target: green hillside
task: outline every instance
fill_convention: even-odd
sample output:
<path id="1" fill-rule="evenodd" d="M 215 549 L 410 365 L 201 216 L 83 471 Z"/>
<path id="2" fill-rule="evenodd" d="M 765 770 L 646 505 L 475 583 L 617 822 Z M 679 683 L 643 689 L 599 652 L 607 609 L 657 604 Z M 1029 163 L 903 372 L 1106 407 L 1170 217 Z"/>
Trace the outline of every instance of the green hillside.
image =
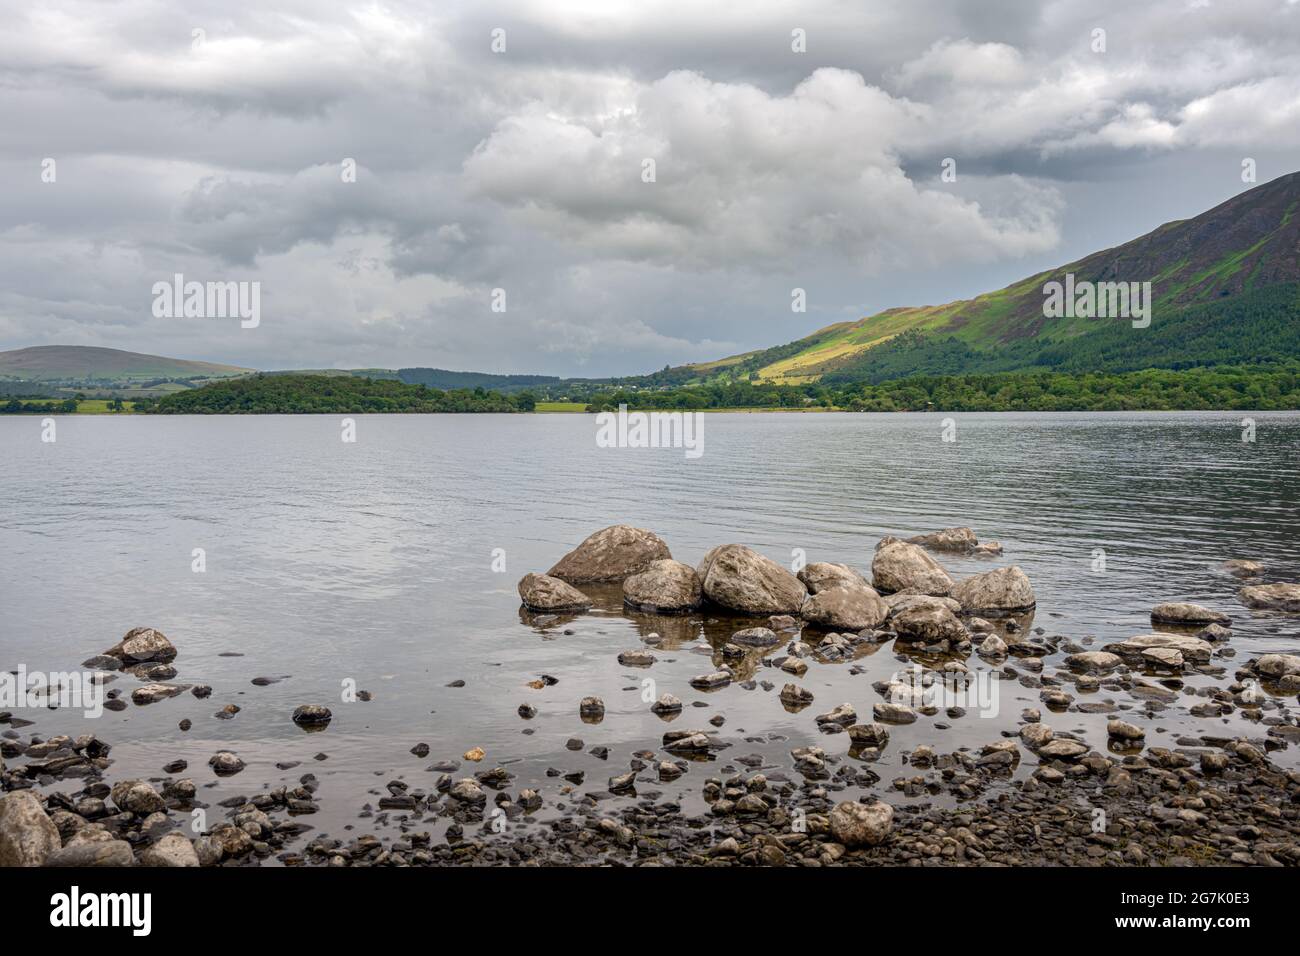
<path id="1" fill-rule="evenodd" d="M 1251 189 L 1194 218 L 1168 223 L 1137 239 L 1022 280 L 996 292 L 942 305 L 892 309 L 854 322 L 835 324 L 789 344 L 686 368 L 698 382 L 754 377 L 759 381 L 794 384 L 816 381 L 883 381 L 908 375 L 1041 370 L 1086 371 L 1249 363 L 1300 356 L 1300 314 L 1297 309 L 1300 262 L 1300 172 Z M 1044 285 L 1064 281 L 1068 273 L 1079 283 L 1151 282 L 1152 320 L 1149 328 L 1133 328 L 1129 320 L 1044 316 Z"/>

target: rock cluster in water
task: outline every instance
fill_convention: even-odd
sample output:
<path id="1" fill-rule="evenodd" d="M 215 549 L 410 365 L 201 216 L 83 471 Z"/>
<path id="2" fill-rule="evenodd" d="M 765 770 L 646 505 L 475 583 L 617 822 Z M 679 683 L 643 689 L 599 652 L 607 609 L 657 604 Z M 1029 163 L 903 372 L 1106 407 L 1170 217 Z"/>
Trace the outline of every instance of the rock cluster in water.
<path id="1" fill-rule="evenodd" d="M 1094 647 L 1022 623 L 1038 600 L 1025 573 L 1010 565 L 956 580 L 930 552 L 988 556 L 1002 551 L 963 528 L 880 542 L 865 573 L 845 563 L 818 562 L 791 572 L 743 544 L 719 545 L 693 567 L 673 559 L 665 542 L 649 531 L 617 525 L 595 533 L 548 571 L 520 581 L 521 601 L 531 614 L 581 614 L 596 604 L 581 588 L 621 583 L 625 604 L 638 614 L 667 615 L 716 610 L 754 618 L 717 647 L 712 666 L 685 682 L 703 694 L 768 690 L 786 713 L 841 746 L 790 746 L 788 771 L 744 750 L 743 742 L 785 739 L 774 734 L 730 737 L 724 713 L 665 732 L 658 743 L 589 782 L 584 771 L 550 769 L 560 787 L 517 786 L 513 773 L 475 745 L 457 759 L 434 760 L 427 787 L 391 778 L 359 815 L 401 831 L 391 842 L 369 833 L 342 839 L 313 833 L 296 819 L 319 810 L 315 775 L 205 805 L 183 758 L 164 763 L 161 777 L 108 780 L 111 746 L 93 735 L 22 738 L 18 716 L 0 712 L 0 866 L 242 866 L 274 856 L 285 864 L 338 866 L 495 864 L 878 865 L 1179 864 L 1300 865 L 1300 773 L 1278 767 L 1269 755 L 1300 741 L 1300 724 L 1283 699 L 1300 693 L 1300 654 L 1269 652 L 1230 671 L 1232 617 L 1219 609 L 1181 601 L 1159 603 L 1149 612 L 1155 630 Z M 929 744 L 913 745 L 898 776 L 886 781 L 872 769 L 899 736 L 965 717 L 962 706 L 936 707 L 921 684 L 896 677 L 870 685 L 875 701 L 826 701 L 809 668 L 843 664 L 854 674 L 858 655 L 888 640 L 925 660 L 925 678 L 962 684 L 974 678 L 968 661 L 1040 694 L 1002 739 L 949 753 Z M 133 691 L 109 690 L 110 704 L 165 707 L 182 693 L 206 700 L 213 688 L 175 682 L 177 649 L 159 630 L 139 627 L 86 664 L 105 680 L 135 679 Z M 1245 581 L 1238 598 L 1255 613 L 1300 613 L 1300 585 L 1262 582 L 1263 565 L 1238 558 L 1222 571 Z M 1182 705 L 1207 729 L 1153 745 L 1161 711 Z M 568 704 L 570 719 L 596 733 L 608 717 L 605 700 L 589 695 Z M 200 772 L 237 781 L 249 772 L 236 749 L 209 754 Z M 310 700 L 284 716 L 303 730 L 328 733 L 332 711 Z M 646 647 L 610 647 L 622 668 L 656 667 L 657 634 L 646 634 Z M 667 722 L 694 707 L 666 690 L 642 705 Z M 694 813 L 657 788 L 686 777 L 706 804 Z M 1064 714 L 1104 714 L 1104 733 L 1089 741 Z M 1225 735 L 1220 718 L 1237 711 L 1251 716 L 1259 734 Z M 566 749 L 609 761 L 612 749 L 573 737 Z M 740 744 L 720 772 L 700 779 L 695 771 Z M 758 655 L 771 680 L 745 678 L 744 661 Z M 212 813 L 212 824 L 198 835 L 188 826 L 196 809 Z M 1186 676 L 1226 677 L 1227 683 L 1193 688 Z M 520 702 L 516 713 L 526 724 L 538 717 L 538 707 Z M 558 681 L 545 673 L 527 685 L 543 691 Z M 231 719 L 240 709 L 227 703 L 213 717 Z M 436 821 L 444 826 L 441 843 L 424 828 Z M 431 748 L 422 742 L 409 751 L 423 761 Z M 947 809 L 929 800 L 941 794 L 959 805 Z M 1107 809 L 1099 829 L 1091 807 Z"/>
<path id="2" fill-rule="evenodd" d="M 780 616 L 829 630 L 863 632 L 884 628 L 885 634 L 923 643 L 957 645 L 970 638 L 958 615 L 1007 616 L 1033 609 L 1037 601 L 1027 576 L 1016 566 L 991 570 L 956 583 L 927 549 L 967 554 L 1001 554 L 1000 544 L 979 545 L 969 528 L 955 528 L 905 541 L 887 536 L 876 547 L 869 578 L 849 565 L 820 562 L 806 565 L 796 574 L 744 544 L 724 544 L 709 550 L 695 568 L 672 558 L 666 543 L 651 531 L 618 524 L 593 533 L 543 575 L 530 573 L 520 581 L 518 590 L 524 607 L 531 612 L 582 612 L 594 604 L 578 585 L 622 581 L 624 604 L 638 612 L 665 614 L 685 613 L 709 606 L 741 615 Z"/>

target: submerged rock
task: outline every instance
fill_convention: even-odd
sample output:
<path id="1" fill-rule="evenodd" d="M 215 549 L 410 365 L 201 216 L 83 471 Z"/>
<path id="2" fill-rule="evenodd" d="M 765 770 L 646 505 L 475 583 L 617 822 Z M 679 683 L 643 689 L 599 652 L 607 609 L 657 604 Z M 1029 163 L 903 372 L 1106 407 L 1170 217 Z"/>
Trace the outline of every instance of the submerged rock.
<path id="1" fill-rule="evenodd" d="M 1151 613 L 1152 622 L 1187 625 L 1206 624 L 1212 623 L 1225 624 L 1231 620 L 1228 615 L 1196 604 L 1183 602 L 1167 602 L 1156 606 Z"/>
<path id="2" fill-rule="evenodd" d="M 814 698 L 813 694 L 805 688 L 792 683 L 787 683 L 783 687 L 779 695 L 781 702 L 792 705 L 805 705 L 812 702 Z"/>
<path id="3" fill-rule="evenodd" d="M 668 545 L 653 532 L 625 525 L 615 525 L 595 532 L 557 562 L 546 574 L 571 584 L 588 583 L 619 580 L 647 570 L 653 562 L 672 558 Z"/>
<path id="4" fill-rule="evenodd" d="M 1224 571 L 1236 577 L 1243 578 L 1255 577 L 1263 574 L 1266 569 L 1265 565 L 1260 562 L 1252 560 L 1232 559 L 1224 562 L 1221 566 Z"/>
<path id="5" fill-rule="evenodd" d="M 702 585 L 696 570 L 689 565 L 669 559 L 654 560 L 646 569 L 626 578 L 623 584 L 623 602 L 634 609 L 650 613 L 684 613 L 699 607 L 702 601 Z"/>
<path id="6" fill-rule="evenodd" d="M 582 593 L 562 580 L 552 576 L 531 573 L 524 576 L 519 583 L 518 592 L 525 607 L 533 611 L 548 612 L 571 611 L 584 611 L 590 608 L 593 602 Z"/>
<path id="7" fill-rule="evenodd" d="M 702 582 L 704 597 L 717 605 L 747 614 L 794 614 L 799 612 L 807 596 L 807 590 L 802 582 L 782 566 L 744 545 L 730 544 L 714 548 L 705 555 L 697 569 Z"/>
<path id="8" fill-rule="evenodd" d="M 973 529 L 966 527 L 953 527 L 908 538 L 906 542 L 937 551 L 966 554 L 974 550 L 979 543 Z"/>
<path id="9" fill-rule="evenodd" d="M 764 627 L 752 627 L 735 632 L 730 639 L 731 643 L 745 647 L 767 647 L 781 642 L 783 638 L 779 636 L 771 629 Z"/>
<path id="10" fill-rule="evenodd" d="M 1272 584 L 1245 586 L 1237 594 L 1242 603 L 1252 608 L 1277 610 L 1295 613 L 1300 613 L 1300 584 L 1290 583 L 1276 583 Z"/>

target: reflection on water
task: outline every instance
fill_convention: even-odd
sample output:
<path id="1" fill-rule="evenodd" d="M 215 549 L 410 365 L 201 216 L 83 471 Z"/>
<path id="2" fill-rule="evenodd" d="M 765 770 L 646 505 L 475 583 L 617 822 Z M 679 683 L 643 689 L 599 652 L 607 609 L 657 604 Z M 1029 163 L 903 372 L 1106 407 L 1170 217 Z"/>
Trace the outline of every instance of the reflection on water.
<path id="1" fill-rule="evenodd" d="M 178 698 L 105 715 L 91 727 L 73 714 L 41 712 L 34 732 L 96 733 L 114 744 L 115 772 L 157 775 L 166 761 L 182 756 L 211 802 L 313 772 L 321 779 L 319 827 L 335 833 L 393 777 L 428 788 L 431 766 L 481 746 L 488 756 L 462 773 L 502 765 L 553 802 L 558 779 L 545 772 L 585 773 L 584 790 L 602 790 L 637 751 L 658 751 L 665 729 L 707 728 L 730 745 L 662 791 L 692 804 L 703 774 L 741 768 L 793 774 L 789 750 L 814 743 L 832 754 L 873 760 L 844 735 L 820 731 L 813 717 L 846 702 L 865 720 L 881 697 L 873 687 L 918 665 L 938 669 L 955 660 L 896 644 L 859 644 L 840 660 L 808 655 L 802 679 L 771 666 L 786 644 L 727 658 L 721 648 L 745 622 L 712 611 L 669 617 L 629 612 L 616 586 L 587 589 L 597 604 L 587 615 L 539 616 L 520 610 L 514 583 L 527 571 L 544 570 L 592 530 L 622 521 L 655 530 L 690 564 L 718 543 L 744 542 L 788 565 L 793 551 L 866 569 L 878 538 L 965 524 L 1006 548 L 1000 559 L 939 556 L 955 578 L 1013 562 L 1030 575 L 1040 604 L 1021 634 L 1089 649 L 1151 629 L 1148 613 L 1161 600 L 1192 600 L 1231 612 L 1236 661 L 1267 652 L 1300 652 L 1298 619 L 1251 614 L 1234 600 L 1237 582 L 1217 569 L 1228 557 L 1263 560 L 1270 580 L 1300 580 L 1300 415 L 1258 413 L 1255 444 L 1240 441 L 1239 413 L 957 415 L 957 442 L 941 442 L 939 415 L 713 415 L 705 456 L 691 461 L 669 450 L 597 448 L 588 416 L 360 416 L 357 444 L 342 444 L 332 417 L 68 418 L 61 421 L 56 445 L 42 444 L 36 420 L 0 417 L 0 582 L 0 666 L 65 671 L 142 623 L 159 627 L 178 645 L 179 680 L 213 685 L 211 699 Z M 1224 676 L 1191 675 L 1165 700 L 1157 685 L 1150 702 L 1071 678 L 1076 709 L 1052 715 L 1035 682 L 1060 670 L 1059 655 L 1037 665 L 1014 654 L 1003 664 L 961 661 L 997 683 L 999 716 L 937 714 L 894 728 L 875 768 L 885 781 L 906 772 L 900 756 L 923 742 L 940 751 L 997 743 L 1028 706 L 1046 710 L 1054 725 L 1102 748 L 1109 714 L 1163 706 L 1148 745 L 1171 745 L 1185 733 L 1263 734 L 1244 711 L 1213 719 L 1189 716 L 1196 690 L 1229 683 L 1234 662 L 1216 660 Z M 329 705 L 335 718 L 322 733 L 304 734 L 289 719 L 296 705 Z M 218 782 L 205 768 L 217 749 L 236 750 L 248 769 Z M 688 681 L 727 665 L 736 679 L 720 691 L 696 691 Z M 683 699 L 683 712 L 664 721 L 646 703 L 665 692 Z M 605 717 L 594 725 L 580 720 L 577 701 L 590 694 L 605 700 Z M 786 708 L 777 696 L 787 682 L 812 691 L 812 705 Z M 620 666 L 617 654 L 642 647 L 658 658 L 650 668 Z M 341 703 L 345 680 L 374 693 L 369 703 Z M 205 549 L 206 573 L 190 570 L 194 548 Z M 496 548 L 505 550 L 507 573 L 492 573 Z M 232 720 L 213 717 L 227 703 L 242 708 Z M 284 674 L 290 678 L 256 687 L 253 677 Z M 425 760 L 409 753 L 421 741 L 431 749 Z"/>

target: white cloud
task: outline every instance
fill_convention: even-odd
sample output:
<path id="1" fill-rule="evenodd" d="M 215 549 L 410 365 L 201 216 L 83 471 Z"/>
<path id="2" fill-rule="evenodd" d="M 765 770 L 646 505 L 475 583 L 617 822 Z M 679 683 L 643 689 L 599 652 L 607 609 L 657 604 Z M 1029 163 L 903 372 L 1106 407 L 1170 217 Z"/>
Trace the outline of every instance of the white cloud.
<path id="1" fill-rule="evenodd" d="M 1091 184 L 1134 176 L 1183 197 L 1177 215 L 1193 214 L 1240 188 L 1238 157 L 1260 157 L 1261 179 L 1292 170 L 1300 135 L 1300 5 L 1281 0 L 1064 3 L 1011 0 L 997 6 L 926 0 L 895 7 L 821 0 L 651 4 L 605 0 L 487 0 L 432 8 L 416 0 L 322 6 L 307 0 L 252 4 L 226 0 L 68 0 L 7 10 L 0 58 L 0 347 L 72 341 L 250 364 L 432 364 L 517 371 L 630 372 L 779 343 L 852 314 L 981 292 L 1065 258 L 1158 223 L 1118 217 L 1094 191 L 1086 209 L 1068 203 Z M 173 272 L 263 279 L 279 317 L 251 338 L 201 323 L 158 325 L 146 308 L 150 283 Z M 482 307 L 494 286 L 510 289 L 510 314 L 496 318 Z M 789 313 L 790 286 L 809 288 L 810 314 Z M 344 156 L 358 160 L 359 182 L 344 185 L 337 174 Z M 508 29 L 508 53 L 490 53 L 489 29 Z M 1097 25 L 1108 29 L 1107 53 L 1092 53 L 1088 39 Z M 58 159 L 58 183 L 39 182 L 41 158 Z M 942 158 L 957 159 L 958 182 L 939 181 Z M 790 50 L 791 28 L 807 30 L 808 53 Z M 656 159 L 657 183 L 641 183 L 641 159 Z M 206 42 L 193 49 L 191 29 L 205 29 Z"/>
<path id="2" fill-rule="evenodd" d="M 821 68 L 786 96 L 773 96 L 749 84 L 717 83 L 697 73 L 677 72 L 631 91 L 625 105 L 598 120 L 569 118 L 540 108 L 505 119 L 464 164 L 467 180 L 478 193 L 513 208 L 533 228 L 598 255 L 664 263 L 683 270 L 744 267 L 793 271 L 815 257 L 833 257 L 872 272 L 960 258 L 980 260 L 1050 248 L 1058 239 L 1052 218 L 1057 206 L 1053 191 L 1013 178 L 1005 183 L 1022 195 L 1005 216 L 989 216 L 978 203 L 941 188 L 938 180 L 924 188 L 905 177 L 897 146 L 926 121 L 927 109 L 868 85 L 858 73 Z M 643 181 L 645 160 L 655 162 L 655 182 Z"/>

